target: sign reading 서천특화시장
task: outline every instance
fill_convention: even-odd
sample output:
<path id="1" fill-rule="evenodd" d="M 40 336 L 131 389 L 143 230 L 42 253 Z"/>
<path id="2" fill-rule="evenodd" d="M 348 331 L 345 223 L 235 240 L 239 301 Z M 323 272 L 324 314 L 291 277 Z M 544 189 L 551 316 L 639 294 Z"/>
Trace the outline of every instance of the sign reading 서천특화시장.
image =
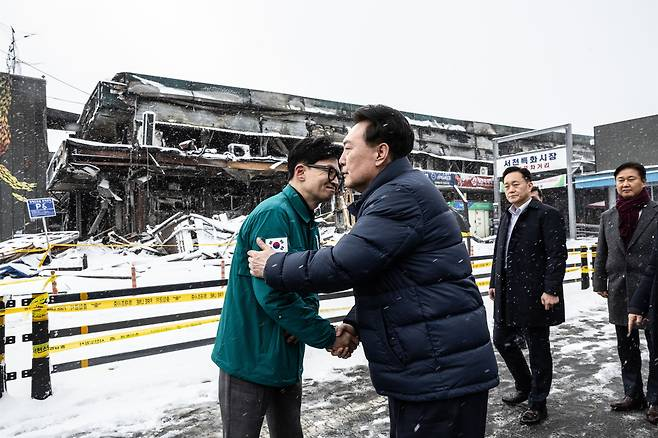
<path id="1" fill-rule="evenodd" d="M 504 170 L 509 167 L 514 166 L 526 168 L 532 173 L 544 172 L 558 170 L 567 168 L 567 156 L 565 147 L 542 150 L 532 152 L 505 156 L 497 159 L 496 164 L 496 171 L 498 178 L 502 177 Z"/>

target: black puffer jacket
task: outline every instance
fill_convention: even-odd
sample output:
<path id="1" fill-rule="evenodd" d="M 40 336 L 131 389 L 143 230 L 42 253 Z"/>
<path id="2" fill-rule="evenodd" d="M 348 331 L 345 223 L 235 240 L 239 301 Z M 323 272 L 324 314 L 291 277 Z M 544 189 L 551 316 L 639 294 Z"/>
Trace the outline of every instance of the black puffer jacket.
<path id="1" fill-rule="evenodd" d="M 497 366 L 490 341 L 482 299 L 472 276 L 469 256 L 461 238 L 459 227 L 442 196 L 425 175 L 412 169 L 409 159 L 403 158 L 394 161 L 376 177 L 360 199 L 350 207 L 358 220 L 353 229 L 332 248 L 294 253 L 277 253 L 268 260 L 265 272 L 265 281 L 275 289 L 326 292 L 354 288 L 355 305 L 346 320 L 357 326 L 369 362 L 372 381 L 378 393 L 403 400 L 421 401 L 453 398 L 490 389 L 498 384 Z"/>

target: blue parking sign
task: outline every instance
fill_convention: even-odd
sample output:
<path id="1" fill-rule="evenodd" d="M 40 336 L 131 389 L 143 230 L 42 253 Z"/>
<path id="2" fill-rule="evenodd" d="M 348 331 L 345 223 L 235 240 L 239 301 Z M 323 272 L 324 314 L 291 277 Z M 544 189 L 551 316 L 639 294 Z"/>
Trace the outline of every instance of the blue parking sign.
<path id="1" fill-rule="evenodd" d="M 53 198 L 40 198 L 36 199 L 28 199 L 27 204 L 29 216 L 31 220 L 48 217 L 52 217 L 56 216 L 55 206 Z"/>

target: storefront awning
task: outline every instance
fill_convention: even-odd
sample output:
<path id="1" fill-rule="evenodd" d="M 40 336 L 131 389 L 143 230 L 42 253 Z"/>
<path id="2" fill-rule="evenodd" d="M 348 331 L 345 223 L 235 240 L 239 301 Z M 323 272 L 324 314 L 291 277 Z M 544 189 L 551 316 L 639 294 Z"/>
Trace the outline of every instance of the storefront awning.
<path id="1" fill-rule="evenodd" d="M 614 170 L 607 170 L 592 174 L 579 176 L 575 176 L 575 185 L 576 189 L 604 188 L 609 187 L 615 187 L 614 174 Z M 646 168 L 647 172 L 647 184 L 658 184 L 658 166 L 650 166 Z"/>

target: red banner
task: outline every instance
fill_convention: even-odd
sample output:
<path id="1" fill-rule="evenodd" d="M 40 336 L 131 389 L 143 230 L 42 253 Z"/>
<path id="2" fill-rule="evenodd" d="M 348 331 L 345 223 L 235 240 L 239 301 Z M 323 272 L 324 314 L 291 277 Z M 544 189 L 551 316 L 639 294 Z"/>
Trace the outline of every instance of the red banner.
<path id="1" fill-rule="evenodd" d="M 461 173 L 455 175 L 455 179 L 458 187 L 463 188 L 478 188 L 490 190 L 493 190 L 493 177 L 484 175 L 468 174 Z"/>

